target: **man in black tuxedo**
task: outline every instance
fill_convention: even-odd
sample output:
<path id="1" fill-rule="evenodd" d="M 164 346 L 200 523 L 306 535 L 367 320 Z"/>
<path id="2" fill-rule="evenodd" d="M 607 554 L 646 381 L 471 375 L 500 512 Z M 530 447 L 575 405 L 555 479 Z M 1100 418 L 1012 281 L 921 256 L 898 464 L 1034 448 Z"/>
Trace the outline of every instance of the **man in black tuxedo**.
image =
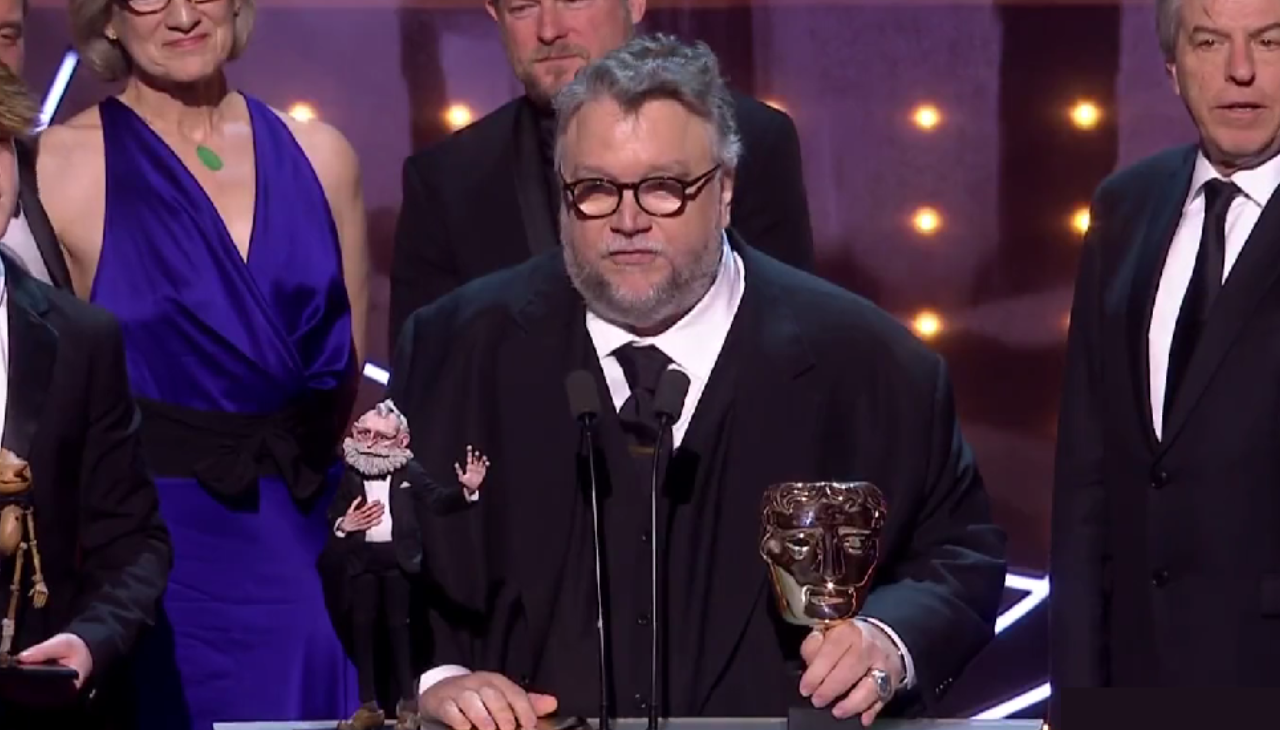
<path id="1" fill-rule="evenodd" d="M 958 428 L 944 363 L 901 325 L 859 297 L 768 257 L 726 231 L 741 146 L 729 97 L 709 48 L 660 37 L 634 39 L 581 72 L 557 97 L 565 247 L 465 286 L 414 315 L 406 325 L 393 365 L 389 393 L 417 426 L 412 447 L 430 473 L 449 466 L 449 455 L 470 442 L 495 456 L 478 509 L 424 525 L 424 569 L 433 634 L 419 702 L 425 715 L 461 729 L 494 721 L 505 730 L 545 713 L 596 715 L 600 693 L 591 513 L 578 426 L 566 407 L 565 375 L 581 368 L 594 375 L 604 408 L 597 426 L 597 470 L 602 492 L 603 575 L 614 710 L 622 716 L 645 715 L 649 703 L 650 539 L 661 545 L 662 714 L 670 716 L 778 716 L 794 703 L 829 708 L 839 718 L 927 710 L 991 636 L 1004 583 L 1004 534 L 992 523 L 981 477 Z M 760 552 L 761 501 L 768 484 L 790 480 L 870 480 L 886 493 L 889 518 L 879 547 L 883 557 L 860 619 L 808 636 L 780 619 Z M 648 532 L 654 382 L 670 366 L 686 372 L 692 383 L 672 435 L 676 448 L 660 493 L 657 536 Z"/>
<path id="2" fill-rule="evenodd" d="M 413 312 L 468 281 L 561 247 L 561 237 L 557 222 L 561 191 L 551 157 L 555 122 L 550 100 L 582 66 L 624 43 L 645 13 L 646 0 L 585 0 L 568 5 L 559 0 L 486 0 L 486 6 L 499 27 L 511 65 L 527 92 L 430 149 L 409 157 L 403 169 L 403 193 L 392 264 L 389 343 L 394 344 L 402 325 Z M 732 209 L 732 229 L 751 245 L 781 261 L 806 270 L 813 268 L 813 244 L 797 132 L 789 115 L 744 94 L 732 94 L 732 107 L 744 146 Z"/>
<path id="3" fill-rule="evenodd" d="M 37 140 L 25 136 L 14 138 L 11 142 L 15 152 L 16 177 L 19 182 L 19 204 L 15 206 L 0 245 L 34 276 L 44 282 L 69 291 L 71 287 L 69 272 L 59 243 L 52 229 L 38 196 L 35 163 Z M 0 0 L 0 61 L 21 78 L 24 69 L 26 20 L 29 7 L 28 0 Z"/>
<path id="4" fill-rule="evenodd" d="M 1274 686 L 1280 682 L 1280 440 L 1280 339 L 1280 196 L 1280 65 L 1259 39 L 1280 40 L 1280 5 L 1269 0 L 1213 1 L 1157 2 L 1161 43 L 1175 87 L 1199 130 L 1200 143 L 1155 155 L 1109 177 L 1096 193 L 1073 304 L 1054 487 L 1051 572 L 1052 680 L 1055 697 L 1076 688 Z"/>
<path id="5" fill-rule="evenodd" d="M 119 706 L 112 704 L 112 672 L 129 651 L 140 629 L 154 621 L 157 600 L 164 590 L 171 561 L 169 535 L 159 515 L 157 495 L 141 460 L 137 432 L 140 416 L 130 395 L 121 330 L 111 315 L 37 281 L 6 254 L 0 254 L 4 281 L 0 303 L 0 364 L 7 364 L 6 377 L 0 380 L 0 395 L 4 416 L 0 445 L 28 463 L 31 476 L 31 504 L 48 599 L 39 609 L 26 601 L 29 586 L 22 585 L 14 644 L 19 663 L 57 663 L 77 670 L 80 700 L 63 708 L 82 728 L 108 725 Z M 0 221 L 8 221 L 17 191 L 10 140 L 32 128 L 37 109 L 12 71 L 0 65 Z M 25 710 L 11 703 L 15 698 L 0 691 L 0 725 L 20 727 Z M 9 606 L 12 559 L 7 559 L 0 582 L 0 606 Z M 86 684 L 102 690 L 90 702 Z M 42 724 L 59 715 L 39 715 Z"/>

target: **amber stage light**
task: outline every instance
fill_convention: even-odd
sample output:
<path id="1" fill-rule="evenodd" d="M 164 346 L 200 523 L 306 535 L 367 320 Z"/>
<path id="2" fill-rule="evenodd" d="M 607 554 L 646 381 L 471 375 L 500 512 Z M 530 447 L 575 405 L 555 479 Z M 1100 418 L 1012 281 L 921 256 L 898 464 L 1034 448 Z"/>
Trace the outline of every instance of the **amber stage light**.
<path id="1" fill-rule="evenodd" d="M 934 208 L 925 206 L 917 209 L 912 216 L 912 225 L 919 232 L 926 235 L 930 235 L 934 233 L 941 227 L 942 223 L 941 215 Z"/>
<path id="2" fill-rule="evenodd" d="M 447 107 L 444 113 L 444 119 L 449 128 L 455 131 L 467 126 L 473 121 L 474 116 L 472 110 L 464 104 L 456 103 Z"/>
<path id="3" fill-rule="evenodd" d="M 300 122 L 308 122 L 317 118 L 317 114 L 313 106 L 303 102 L 299 102 L 292 105 L 288 108 L 287 113 L 290 117 Z"/>
<path id="4" fill-rule="evenodd" d="M 912 328 L 920 338 L 928 340 L 931 339 L 940 333 L 943 328 L 943 321 L 937 314 L 930 310 L 923 310 L 914 317 L 911 324 Z"/>
<path id="5" fill-rule="evenodd" d="M 942 119 L 941 113 L 936 106 L 929 104 L 921 104 L 915 108 L 912 114 L 912 121 L 919 128 L 926 131 L 930 131 L 934 129 L 941 123 Z"/>
<path id="6" fill-rule="evenodd" d="M 1094 129 L 1098 124 L 1101 118 L 1102 113 L 1100 108 L 1093 102 L 1089 100 L 1079 100 L 1070 108 L 1070 117 L 1074 125 L 1079 129 L 1088 130 Z"/>
<path id="7" fill-rule="evenodd" d="M 1089 229 L 1091 221 L 1090 211 L 1088 207 L 1081 207 L 1074 212 L 1071 218 L 1071 226 L 1078 234 L 1083 235 L 1087 233 Z"/>

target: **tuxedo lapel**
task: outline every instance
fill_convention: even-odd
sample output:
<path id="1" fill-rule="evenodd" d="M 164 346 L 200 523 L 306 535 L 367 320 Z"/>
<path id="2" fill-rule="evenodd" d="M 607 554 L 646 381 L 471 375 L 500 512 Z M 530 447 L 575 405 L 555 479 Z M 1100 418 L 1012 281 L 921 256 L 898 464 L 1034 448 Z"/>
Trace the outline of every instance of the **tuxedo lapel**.
<path id="1" fill-rule="evenodd" d="M 70 276 L 60 245 L 39 199 L 33 150 L 26 142 L 16 141 L 15 148 L 18 163 L 20 188 L 19 197 L 23 216 L 39 251 L 53 284 L 57 287 L 70 292 L 72 288 Z"/>
<path id="2" fill-rule="evenodd" d="M 4 256 L 8 333 L 8 365 L 7 402 L 4 419 L 3 447 L 23 458 L 29 459 L 33 440 L 43 409 L 54 369 L 58 344 L 56 331 L 41 317 L 48 310 L 48 302 L 30 277 L 16 263 Z"/>
<path id="3" fill-rule="evenodd" d="M 497 354 L 497 381 L 500 391 L 511 395 L 501 400 L 502 452 L 503 488 L 511 510 L 503 521 L 509 532 L 501 549 L 514 569 L 511 579 L 517 584 L 531 637 L 546 637 L 576 532 L 573 523 L 583 496 L 577 485 L 576 465 L 581 433 L 568 407 L 565 380 L 569 373 L 580 366 L 581 338 L 586 338 L 584 311 L 560 265 L 537 269 L 534 293 L 514 315 L 520 332 Z M 531 673 L 544 647 L 538 645 L 523 647 L 527 672 Z"/>
<path id="4" fill-rule="evenodd" d="M 706 634 L 699 638 L 701 649 L 695 656 L 696 668 L 685 669 L 693 696 L 690 705 L 695 715 L 705 704 L 718 678 L 727 668 L 754 612 L 767 597 L 766 563 L 759 557 L 760 505 L 764 490 L 769 484 L 798 477 L 788 469 L 814 450 L 811 425 L 817 421 L 815 393 L 806 391 L 803 376 L 814 364 L 812 351 L 773 276 L 775 266 L 747 247 L 736 247 L 743 258 L 746 282 L 744 296 L 707 390 L 721 377 L 727 363 L 732 363 L 732 381 L 722 393 L 728 412 L 725 420 L 729 445 L 723 473 L 717 475 L 723 495 L 716 507 L 715 538 L 717 561 L 705 600 Z M 700 426 L 696 413 L 690 431 Z"/>
<path id="5" fill-rule="evenodd" d="M 522 100 L 517 111 L 513 141 L 515 156 L 512 175 L 529 253 L 535 255 L 560 248 L 557 222 L 552 216 L 553 202 L 549 198 L 547 171 L 540 145 L 540 134 L 536 111 L 530 102 Z"/>
<path id="6" fill-rule="evenodd" d="M 1263 297 L 1272 287 L 1280 273 L 1280 198 L 1273 196 L 1263 211 L 1243 247 L 1210 311 L 1209 319 L 1189 362 L 1184 380 L 1173 402 L 1162 444 L 1162 452 L 1171 446 L 1226 355 Z"/>
<path id="7" fill-rule="evenodd" d="M 1149 447 L 1154 449 L 1157 443 L 1150 397 L 1149 333 L 1157 290 L 1171 242 L 1180 221 L 1194 166 L 1195 148 L 1189 148 L 1175 171 L 1169 176 L 1156 182 L 1154 195 L 1149 207 L 1141 213 L 1135 236 L 1139 242 L 1130 255 L 1127 265 L 1129 280 L 1127 311 L 1127 340 L 1136 411 L 1141 421 L 1140 426 Z"/>

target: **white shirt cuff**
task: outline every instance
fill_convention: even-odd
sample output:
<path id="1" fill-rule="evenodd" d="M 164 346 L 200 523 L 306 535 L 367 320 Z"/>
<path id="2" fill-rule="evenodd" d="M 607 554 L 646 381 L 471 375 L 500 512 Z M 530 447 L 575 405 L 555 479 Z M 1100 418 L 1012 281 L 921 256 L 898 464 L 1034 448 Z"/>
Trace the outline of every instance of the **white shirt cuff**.
<path id="1" fill-rule="evenodd" d="M 343 518 L 339 518 L 334 524 L 333 531 L 336 536 L 340 538 L 344 537 L 348 534 L 343 530 L 340 527 Z"/>
<path id="2" fill-rule="evenodd" d="M 422 674 L 419 680 L 418 693 L 420 695 L 432 686 L 442 680 L 471 673 L 467 668 L 457 665 L 442 665 L 433 668 Z"/>
<path id="3" fill-rule="evenodd" d="M 472 490 L 464 488 L 464 496 L 467 502 L 472 503 L 478 501 L 480 494 L 479 490 Z"/>
<path id="4" fill-rule="evenodd" d="M 915 672 L 913 660 L 909 651 L 895 631 L 883 622 L 869 617 L 858 617 L 858 620 L 864 621 L 884 631 L 895 645 L 903 660 L 905 671 L 904 680 L 901 689 L 910 689 L 916 684 Z"/>

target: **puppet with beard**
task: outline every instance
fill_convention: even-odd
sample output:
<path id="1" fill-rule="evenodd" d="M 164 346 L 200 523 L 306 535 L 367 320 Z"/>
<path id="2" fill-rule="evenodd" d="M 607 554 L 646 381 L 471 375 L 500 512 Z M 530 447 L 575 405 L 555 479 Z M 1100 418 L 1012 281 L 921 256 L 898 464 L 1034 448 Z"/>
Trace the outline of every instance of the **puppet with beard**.
<path id="1" fill-rule="evenodd" d="M 410 654 L 410 576 L 420 572 L 423 544 L 417 518 L 418 508 L 441 514 L 462 510 L 475 500 L 489 460 L 468 446 L 464 464 L 456 464 L 457 482 L 444 484 L 431 481 L 409 451 L 409 423 L 389 399 L 360 417 L 343 445 L 347 467 L 329 513 L 334 528 L 320 569 L 340 584 L 339 598 L 329 601 L 340 634 L 344 633 L 358 673 L 360 706 L 351 719 L 339 723 L 338 730 L 367 730 L 385 725 L 385 714 L 377 704 L 375 642 L 380 630 L 386 629 L 398 696 L 396 730 L 415 730 L 420 726 Z"/>

